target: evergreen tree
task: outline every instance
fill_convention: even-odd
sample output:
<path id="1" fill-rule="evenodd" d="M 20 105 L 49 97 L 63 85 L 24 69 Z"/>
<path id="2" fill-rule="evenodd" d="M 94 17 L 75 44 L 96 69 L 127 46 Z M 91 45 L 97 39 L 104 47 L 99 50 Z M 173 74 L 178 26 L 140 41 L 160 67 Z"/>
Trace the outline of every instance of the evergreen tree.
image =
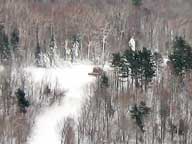
<path id="1" fill-rule="evenodd" d="M 129 65 L 127 61 L 124 57 L 122 57 L 120 65 L 120 70 L 119 68 L 120 72 L 121 75 L 119 75 L 123 78 L 125 78 L 129 76 Z"/>
<path id="2" fill-rule="evenodd" d="M 121 77 L 128 77 L 129 73 L 129 68 L 126 58 L 119 53 L 115 53 L 111 55 L 113 56 L 112 62 L 112 66 L 118 69 L 118 71 L 121 75 Z"/>
<path id="3" fill-rule="evenodd" d="M 137 6 L 141 5 L 142 1 L 143 0 L 131 0 L 133 5 Z"/>
<path id="4" fill-rule="evenodd" d="M 119 73 L 123 75 L 120 76 L 124 77 L 128 77 L 130 75 L 135 82 L 136 87 L 140 86 L 141 84 L 141 87 L 144 81 L 145 90 L 149 82 L 151 82 L 152 79 L 155 75 L 155 64 L 152 53 L 151 51 L 144 48 L 142 49 L 144 50 L 134 51 L 130 49 L 125 51 L 122 56 L 118 53 L 113 54 L 112 66 L 117 67 L 118 67 L 120 71 Z"/>
<path id="5" fill-rule="evenodd" d="M 130 63 L 131 75 L 136 79 L 136 83 L 137 81 L 141 76 L 142 62 L 141 51 L 135 51 L 134 53 L 133 51 L 132 58 L 130 59 Z"/>
<path id="6" fill-rule="evenodd" d="M 23 56 L 22 55 L 22 50 L 19 45 L 20 41 L 20 35 L 19 30 L 15 25 L 10 35 L 10 42 L 11 54 L 13 62 L 16 62 L 16 64 L 20 65 L 22 61 Z"/>
<path id="7" fill-rule="evenodd" d="M 20 112 L 25 113 L 26 113 L 26 108 L 30 106 L 28 105 L 30 105 L 28 100 L 26 100 L 24 91 L 19 88 L 16 92 L 15 94 L 17 98 L 19 109 L 20 107 Z"/>
<path id="8" fill-rule="evenodd" d="M 124 53 L 125 60 L 127 64 L 125 64 L 129 67 L 130 71 L 130 74 L 133 80 L 134 78 L 135 80 L 135 84 L 137 88 L 139 85 L 139 79 L 141 76 L 140 77 L 141 73 L 141 62 L 140 51 L 138 51 L 126 50 Z"/>
<path id="9" fill-rule="evenodd" d="M 124 52 L 124 56 L 123 56 L 125 60 L 123 61 L 121 65 L 124 69 L 121 69 L 127 71 L 128 75 L 129 73 L 129 68 L 130 70 L 130 74 L 133 80 L 134 78 L 135 80 L 135 85 L 138 86 L 139 86 L 139 81 L 142 84 L 143 81 L 146 89 L 146 87 L 150 81 L 151 83 L 151 81 L 155 74 L 155 64 L 153 60 L 153 56 L 150 50 L 148 50 L 145 48 L 144 47 L 142 51 L 137 51 L 127 50 Z"/>
<path id="10" fill-rule="evenodd" d="M 135 60 L 135 56 L 136 58 L 135 53 L 135 52 L 131 50 L 126 50 L 123 55 L 124 59 L 125 58 L 124 62 L 126 62 L 126 63 L 129 67 L 131 70 L 131 75 L 133 78 L 136 74 L 135 75 L 133 71 L 138 71 L 136 69 L 138 68 L 134 65 L 136 61 Z"/>
<path id="11" fill-rule="evenodd" d="M 153 60 L 153 56 L 150 50 L 148 50 L 145 48 L 144 47 L 141 53 L 140 51 L 141 63 L 141 73 L 142 81 L 144 81 L 145 85 L 145 89 L 149 82 L 151 82 L 152 79 L 155 75 L 155 64 Z"/>
<path id="12" fill-rule="evenodd" d="M 3 62 L 5 62 L 10 59 L 11 55 L 11 53 L 9 43 L 8 37 L 5 32 L 4 30 L 4 26 L 2 25 L 0 25 L 0 57 Z"/>
<path id="13" fill-rule="evenodd" d="M 131 108 L 130 112 L 132 120 L 133 119 L 134 119 L 137 125 L 143 133 L 144 131 L 145 133 L 144 128 L 144 118 L 149 114 L 150 110 L 150 108 L 146 106 L 145 102 L 141 101 L 138 107 L 136 104 L 132 107 Z"/>
<path id="14" fill-rule="evenodd" d="M 20 39 L 19 36 L 19 31 L 16 26 L 15 28 L 14 26 L 14 28 L 10 35 L 10 42 L 11 52 L 11 56 L 13 61 L 20 62 L 21 54 L 19 52 L 19 46 L 18 48 Z"/>
<path id="15" fill-rule="evenodd" d="M 153 57 L 153 58 L 156 68 L 157 74 L 159 70 L 161 67 L 162 62 L 163 64 L 163 58 L 161 54 L 157 52 L 154 52 Z"/>
<path id="16" fill-rule="evenodd" d="M 19 30 L 15 27 L 12 32 L 11 35 L 10 41 L 13 49 L 13 52 L 17 52 L 15 51 L 17 50 L 20 39 L 19 36 Z"/>
<path id="17" fill-rule="evenodd" d="M 169 58 L 172 64 L 174 69 L 174 73 L 177 75 L 181 75 L 185 73 L 187 71 L 191 70 L 192 68 L 192 49 L 188 43 L 181 37 L 176 37 L 173 44 L 173 53 L 169 55 Z"/>
<path id="18" fill-rule="evenodd" d="M 187 44 L 185 50 L 185 69 L 186 71 L 190 71 L 192 68 L 192 47 L 191 46 Z"/>

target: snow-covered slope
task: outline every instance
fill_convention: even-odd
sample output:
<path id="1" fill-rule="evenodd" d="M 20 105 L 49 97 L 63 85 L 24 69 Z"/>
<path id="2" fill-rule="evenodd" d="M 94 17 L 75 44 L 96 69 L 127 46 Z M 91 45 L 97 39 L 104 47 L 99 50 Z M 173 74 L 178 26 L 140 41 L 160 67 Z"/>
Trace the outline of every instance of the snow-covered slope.
<path id="1" fill-rule="evenodd" d="M 1 73 L 4 69 L 4 68 L 1 64 L 0 66 L 0 71 Z"/>
<path id="2" fill-rule="evenodd" d="M 62 125 L 58 125 L 67 117 L 72 117 L 75 119 L 77 118 L 80 111 L 81 106 L 88 96 L 88 92 L 87 91 L 86 86 L 94 82 L 95 78 L 88 75 L 89 74 L 87 73 L 92 71 L 93 66 L 89 64 L 74 64 L 66 67 L 58 68 L 53 68 L 47 69 L 31 67 L 25 69 L 25 71 L 29 74 L 32 79 L 34 83 L 39 83 L 46 80 L 46 81 L 51 82 L 53 86 L 57 83 L 58 86 L 66 91 L 65 95 L 63 98 L 61 103 L 60 104 L 56 104 L 48 108 L 47 108 L 41 113 L 36 117 L 34 128 L 33 126 L 31 134 L 29 137 L 27 144 L 60 144 L 60 139 L 59 130 L 61 129 Z"/>

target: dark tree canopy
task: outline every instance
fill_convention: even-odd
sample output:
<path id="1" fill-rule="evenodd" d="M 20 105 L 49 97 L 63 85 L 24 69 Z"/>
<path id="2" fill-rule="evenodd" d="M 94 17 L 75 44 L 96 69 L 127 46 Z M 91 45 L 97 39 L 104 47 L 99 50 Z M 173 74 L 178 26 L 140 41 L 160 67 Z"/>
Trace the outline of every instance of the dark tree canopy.
<path id="1" fill-rule="evenodd" d="M 10 58 L 11 54 L 11 51 L 10 50 L 8 37 L 5 32 L 4 30 L 4 26 L 2 25 L 0 25 L 0 53 L 1 59 L 2 61 L 6 61 Z"/>
<path id="2" fill-rule="evenodd" d="M 26 100 L 24 91 L 23 90 L 19 88 L 18 90 L 17 88 L 17 91 L 15 93 L 16 96 L 18 101 L 18 105 L 20 109 L 20 112 L 25 113 L 26 113 L 26 107 L 30 107 L 28 106 L 30 105 L 28 100 Z"/>
<path id="3" fill-rule="evenodd" d="M 133 5 L 137 6 L 141 5 L 142 1 L 143 0 L 131 0 L 133 4 Z"/>
<path id="4" fill-rule="evenodd" d="M 153 59 L 153 57 L 151 51 L 146 49 L 147 48 L 143 48 L 143 51 L 140 53 L 141 57 L 140 55 L 141 59 L 141 70 L 142 74 L 141 74 L 144 79 L 145 83 L 146 83 L 145 85 L 149 82 L 151 81 L 155 74 L 155 65 Z"/>
<path id="5" fill-rule="evenodd" d="M 16 28 L 14 28 L 11 34 L 11 36 L 10 41 L 13 48 L 14 53 L 15 52 L 17 47 L 18 47 L 19 41 L 20 40 L 19 35 L 19 30 Z"/>
<path id="6" fill-rule="evenodd" d="M 173 51 L 169 56 L 169 58 L 174 69 L 174 73 L 177 75 L 181 75 L 188 71 L 192 69 L 192 49 L 190 45 L 181 37 L 176 37 L 173 43 Z"/>
<path id="7" fill-rule="evenodd" d="M 143 48 L 143 50 L 136 51 L 128 50 L 125 51 L 121 57 L 120 53 L 113 54 L 113 58 L 112 63 L 113 66 L 119 67 L 120 72 L 124 78 L 125 77 L 131 76 L 135 81 L 136 86 L 139 86 L 139 81 L 142 87 L 143 82 L 145 87 L 145 88 L 155 75 L 155 68 L 156 68 L 153 56 L 151 51 L 145 48 Z"/>
<path id="8" fill-rule="evenodd" d="M 157 70 L 160 68 L 162 63 L 163 63 L 163 59 L 162 55 L 158 52 L 154 52 L 153 57 L 153 59 L 155 63 Z"/>
<path id="9" fill-rule="evenodd" d="M 149 114 L 150 110 L 150 108 L 146 106 L 146 103 L 142 101 L 141 101 L 139 105 L 136 105 L 135 103 L 135 105 L 131 107 L 130 114 L 131 114 L 131 118 L 134 119 L 137 125 L 143 133 L 144 131 L 145 133 L 144 126 L 144 118 Z"/>

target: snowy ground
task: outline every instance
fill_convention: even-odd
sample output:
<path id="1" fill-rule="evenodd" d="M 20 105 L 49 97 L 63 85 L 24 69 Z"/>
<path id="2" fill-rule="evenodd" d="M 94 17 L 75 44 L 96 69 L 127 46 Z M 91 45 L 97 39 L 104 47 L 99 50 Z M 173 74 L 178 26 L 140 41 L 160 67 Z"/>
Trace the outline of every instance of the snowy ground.
<path id="1" fill-rule="evenodd" d="M 69 65 L 64 67 L 56 68 L 49 68 L 49 69 L 30 67 L 25 69 L 25 71 L 29 74 L 31 78 L 34 83 L 41 83 L 42 81 L 46 81 L 51 82 L 53 87 L 57 84 L 61 88 L 65 90 L 66 92 L 60 104 L 56 104 L 44 109 L 36 118 L 34 127 L 32 128 L 31 135 L 29 136 L 28 143 L 26 144 L 60 144 L 60 137 L 59 133 L 61 129 L 62 125 L 61 124 L 66 117 L 72 117 L 75 119 L 77 119 L 79 113 L 82 105 L 86 99 L 89 95 L 86 86 L 90 84 L 95 81 L 94 77 L 88 75 L 88 73 L 92 71 L 93 67 L 91 64 L 72 64 L 74 65 Z"/>
<path id="2" fill-rule="evenodd" d="M 4 68 L 1 64 L 0 66 L 0 71 L 1 73 L 4 69 Z"/>

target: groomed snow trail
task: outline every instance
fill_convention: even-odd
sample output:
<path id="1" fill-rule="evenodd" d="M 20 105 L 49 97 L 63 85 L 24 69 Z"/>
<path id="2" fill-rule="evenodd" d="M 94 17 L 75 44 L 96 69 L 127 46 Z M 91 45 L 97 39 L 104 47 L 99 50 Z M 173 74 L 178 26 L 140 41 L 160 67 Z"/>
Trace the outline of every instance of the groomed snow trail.
<path id="1" fill-rule="evenodd" d="M 25 71 L 32 76 L 30 76 L 34 83 L 38 83 L 43 81 L 45 80 L 52 83 L 53 85 L 57 83 L 57 84 L 61 88 L 65 90 L 66 90 L 65 96 L 63 98 L 61 104 L 56 104 L 50 107 L 45 109 L 43 112 L 38 115 L 35 121 L 35 124 L 33 128 L 29 138 L 27 144 L 60 144 L 60 133 L 59 133 L 63 125 L 61 124 L 64 120 L 65 118 L 70 117 L 75 118 L 76 120 L 79 115 L 82 106 L 89 94 L 87 93 L 89 93 L 86 88 L 87 85 L 90 84 L 95 81 L 95 78 L 88 75 L 88 73 L 92 71 L 93 66 L 89 64 L 74 64 L 69 66 L 61 68 L 52 68 L 48 69 L 38 68 L 33 67 L 27 68 L 26 67 Z"/>

